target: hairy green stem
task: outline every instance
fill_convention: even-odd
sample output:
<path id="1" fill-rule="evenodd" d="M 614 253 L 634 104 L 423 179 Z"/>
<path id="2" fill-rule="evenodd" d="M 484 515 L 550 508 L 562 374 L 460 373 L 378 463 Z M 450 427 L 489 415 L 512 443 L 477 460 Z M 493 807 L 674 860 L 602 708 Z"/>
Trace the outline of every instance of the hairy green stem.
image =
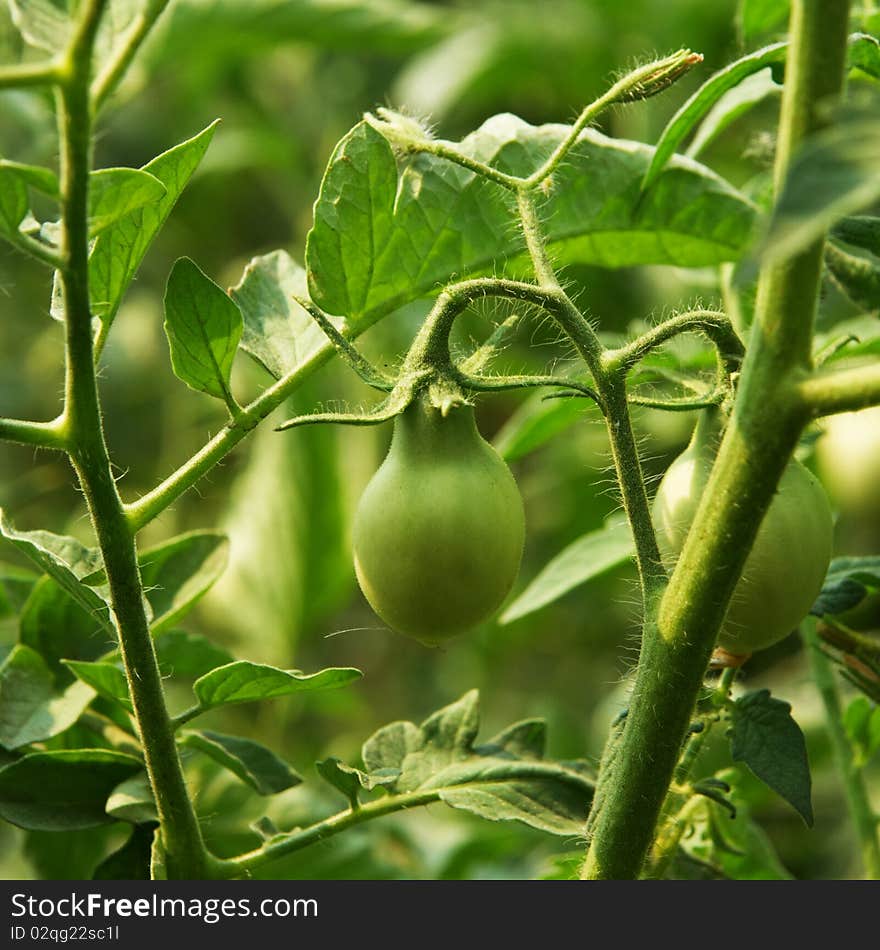
<path id="1" fill-rule="evenodd" d="M 65 450 L 67 446 L 63 418 L 57 419 L 51 422 L 33 422 L 14 419 L 0 418 L 0 440 L 46 448 Z"/>
<path id="2" fill-rule="evenodd" d="M 880 837 L 878 833 L 878 816 L 873 813 L 862 771 L 855 763 L 852 748 L 842 724 L 843 713 L 841 699 L 831 664 L 824 652 L 817 631 L 815 618 L 809 618 L 801 627 L 807 647 L 814 681 L 821 697 L 825 713 L 826 727 L 841 780 L 844 787 L 849 814 L 858 840 L 866 877 L 871 880 L 880 880 Z"/>
<path id="3" fill-rule="evenodd" d="M 135 544 L 116 487 L 105 439 L 93 360 L 92 325 L 88 284 L 88 188 L 91 159 L 92 114 L 89 93 L 91 55 L 96 31 L 106 0 L 93 0 L 83 5 L 65 61 L 65 80 L 58 93 L 59 135 L 61 146 L 62 267 L 61 274 L 66 326 L 66 373 L 64 424 L 68 450 L 86 500 L 105 565 L 114 619 L 119 633 L 121 653 L 158 813 L 169 870 L 175 877 L 204 877 L 208 858 L 187 790 L 167 708 L 144 605 Z"/>
<path id="4" fill-rule="evenodd" d="M 800 254 L 761 271 L 755 319 L 734 410 L 708 484 L 680 558 L 656 612 L 648 615 L 630 708 L 613 769 L 600 776 L 600 788 L 608 784 L 596 819 L 582 877 L 632 879 L 640 874 L 679 757 L 705 671 L 728 604 L 763 517 L 808 416 L 795 387 L 809 371 L 813 320 L 821 271 L 822 240 Z M 785 179 L 792 152 L 806 135 L 822 126 L 821 109 L 842 89 L 847 35 L 848 2 L 841 0 L 795 0 L 791 26 L 792 42 L 782 106 L 775 181 Z"/>
<path id="5" fill-rule="evenodd" d="M 818 371 L 803 379 L 798 387 L 800 397 L 813 417 L 819 417 L 847 411 L 853 411 L 880 404 L 880 364 L 875 362 L 869 365 L 855 366 L 843 369 Z"/>

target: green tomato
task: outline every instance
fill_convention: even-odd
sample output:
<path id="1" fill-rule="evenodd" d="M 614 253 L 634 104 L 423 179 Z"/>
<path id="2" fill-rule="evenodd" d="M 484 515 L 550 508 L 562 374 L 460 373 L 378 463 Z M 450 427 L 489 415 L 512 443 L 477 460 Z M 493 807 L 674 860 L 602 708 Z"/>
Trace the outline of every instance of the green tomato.
<path id="1" fill-rule="evenodd" d="M 875 528 L 880 518 L 880 406 L 859 411 L 844 413 L 830 417 L 822 423 L 823 433 L 816 444 L 816 458 L 819 473 L 832 498 L 844 511 L 862 519 L 869 519 Z"/>
<path id="2" fill-rule="evenodd" d="M 396 418 L 390 452 L 366 488 L 356 511 L 353 532 L 354 564 L 361 589 L 376 613 L 393 629 L 433 646 L 488 619 L 504 601 L 517 576 L 524 544 L 525 522 L 521 496 L 508 466 L 477 431 L 472 407 L 455 407 L 445 416 L 425 400 L 416 400 Z"/>
<path id="3" fill-rule="evenodd" d="M 733 654 L 744 655 L 766 648 L 786 637 L 808 613 L 822 587 L 831 557 L 833 524 L 829 503 L 819 481 L 798 462 L 792 461 L 784 472 L 773 500 L 763 520 L 733 596 L 717 642 L 719 646 Z M 687 450 L 671 465 L 661 482 L 654 502 L 653 513 L 659 547 L 665 562 L 671 568 L 681 551 L 709 477 L 713 458 L 693 441 Z"/>

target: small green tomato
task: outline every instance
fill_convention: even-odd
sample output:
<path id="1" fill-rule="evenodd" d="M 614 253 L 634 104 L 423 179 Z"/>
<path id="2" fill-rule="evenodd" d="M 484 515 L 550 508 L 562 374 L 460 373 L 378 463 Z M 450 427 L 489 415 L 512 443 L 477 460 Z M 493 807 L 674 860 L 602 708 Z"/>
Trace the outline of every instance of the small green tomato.
<path id="1" fill-rule="evenodd" d="M 728 609 L 717 643 L 730 654 L 745 655 L 769 647 L 789 634 L 808 613 L 822 587 L 831 557 L 833 522 L 829 502 L 818 480 L 800 463 L 792 460 L 783 474 L 775 496 L 763 520 Z M 681 551 L 709 477 L 713 457 L 694 439 L 684 453 L 670 466 L 660 484 L 653 506 L 653 516 L 661 553 L 670 568 L 674 564 Z"/>
<path id="2" fill-rule="evenodd" d="M 517 577 L 524 543 L 525 523 L 521 496 L 508 466 L 477 431 L 472 407 L 452 407 L 445 416 L 425 399 L 417 399 L 395 419 L 391 450 L 362 495 L 354 520 L 353 539 L 355 569 L 361 589 L 376 613 L 393 629 L 434 646 L 487 620 L 503 602 Z"/>

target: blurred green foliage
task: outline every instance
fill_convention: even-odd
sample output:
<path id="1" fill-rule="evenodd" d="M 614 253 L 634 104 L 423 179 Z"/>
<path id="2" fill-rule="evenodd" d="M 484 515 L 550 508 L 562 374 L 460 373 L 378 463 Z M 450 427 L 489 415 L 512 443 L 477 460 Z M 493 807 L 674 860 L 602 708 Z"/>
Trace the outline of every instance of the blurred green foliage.
<path id="1" fill-rule="evenodd" d="M 686 45 L 703 53 L 706 62 L 664 96 L 603 117 L 601 131 L 651 143 L 690 92 L 721 66 L 774 34 L 745 37 L 737 30 L 735 0 L 557 0 L 538 6 L 527 0 L 412 2 L 405 0 L 180 0 L 169 9 L 101 120 L 96 145 L 97 166 L 140 165 L 219 118 L 223 120 L 205 160 L 148 255 L 122 307 L 104 355 L 100 380 L 109 439 L 125 498 L 136 498 L 188 457 L 223 423 L 221 409 L 174 378 L 162 329 L 162 291 L 173 261 L 186 254 L 223 287 L 236 284 L 249 258 L 283 246 L 299 261 L 324 166 L 336 141 L 368 110 L 384 104 L 427 117 L 444 138 L 458 139 L 495 112 L 511 111 L 534 123 L 569 120 L 627 64 Z M 204 726 L 259 737 L 307 776 L 307 785 L 271 798 L 268 813 L 279 827 L 290 827 L 340 807 L 331 793 L 320 792 L 311 762 L 332 754 L 354 762 L 362 740 L 385 721 L 419 718 L 473 687 L 480 688 L 486 732 L 515 719 L 545 716 L 554 758 L 598 757 L 636 651 L 637 588 L 633 569 L 618 570 L 507 626 L 488 625 L 442 650 L 430 651 L 385 629 L 358 593 L 348 551 L 352 507 L 388 445 L 388 430 L 306 429 L 278 435 L 268 425 L 143 533 L 143 546 L 193 528 L 224 530 L 231 539 L 229 568 L 187 624 L 246 658 L 287 667 L 357 666 L 366 676 L 355 688 L 208 714 Z M 440 807 L 380 822 L 264 869 L 272 877 L 532 877 L 553 871 L 553 856 L 571 845 L 518 826 L 489 824 Z M 556 553 L 618 509 L 602 420 L 585 406 L 581 424 L 512 464 L 526 504 L 528 536 L 518 592 Z M 747 683 L 776 685 L 808 733 L 815 786 L 816 829 L 807 833 L 784 804 L 753 782 L 740 791 L 795 876 L 847 876 L 855 861 L 827 748 L 817 729 L 819 709 L 798 650 L 790 644 L 760 658 Z M 0 245 L 0 406 L 4 415 L 49 419 L 57 412 L 62 384 L 62 327 L 49 318 L 51 284 L 44 269 Z M 564 275 L 602 331 L 621 332 L 674 306 L 718 299 L 716 275 L 655 268 L 611 271 L 576 266 Z M 67 464 L 47 454 L 5 444 L 0 452 L 0 501 L 22 529 L 44 528 L 88 539 L 88 525 Z M 210 844 L 225 854 L 257 844 L 246 825 L 265 814 L 264 801 L 208 761 L 192 755 L 190 767 Z M 113 828 L 61 854 L 52 835 L 16 831 L 0 825 L 1 876 L 82 876 L 122 837 Z M 769 166 L 777 97 L 768 97 L 709 143 L 700 158 L 739 186 Z M 57 157 L 51 100 L 33 92 L 5 92 L 0 99 L 0 156 L 54 167 Z M 644 409 L 635 415 L 647 472 L 655 480 L 687 440 L 691 419 Z M 346 367 L 334 363 L 302 388 L 277 419 L 340 401 L 359 404 L 373 397 Z M 530 324 L 522 329 L 500 363 L 516 371 L 543 372 L 571 359 L 552 326 Z M 371 330 L 362 345 L 373 360 L 395 362 L 413 334 L 422 312 L 410 307 Z M 491 439 L 524 400 L 510 394 L 485 398 L 479 407 L 480 428 Z M 460 322 L 460 343 L 482 338 L 504 310 L 487 304 Z M 17 62 L 24 53 L 4 3 L 0 8 L 0 62 Z M 246 396 L 269 382 L 262 370 L 238 359 L 232 387 Z M 4 653 L 16 630 L 0 616 Z M 170 697 L 175 712 L 189 702 L 183 691 Z M 725 762 L 718 742 L 705 753 Z"/>

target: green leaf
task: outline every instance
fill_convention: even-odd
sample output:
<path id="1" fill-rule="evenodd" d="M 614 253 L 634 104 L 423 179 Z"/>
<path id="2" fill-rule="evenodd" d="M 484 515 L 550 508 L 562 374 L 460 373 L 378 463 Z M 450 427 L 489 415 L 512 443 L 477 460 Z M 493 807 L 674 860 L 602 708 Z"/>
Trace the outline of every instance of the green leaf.
<path id="1" fill-rule="evenodd" d="M 817 239 L 840 219 L 866 208 L 880 197 L 880 164 L 876 160 L 880 150 L 880 119 L 875 108 L 851 108 L 841 114 L 839 121 L 811 138 L 794 156 L 759 251 L 762 261 L 777 261 L 797 253 Z"/>
<path id="2" fill-rule="evenodd" d="M 64 731 L 76 722 L 95 696 L 94 691 L 81 683 L 75 683 L 59 694 L 56 690 L 53 675 L 41 656 L 28 646 L 16 644 L 0 666 L 0 745 L 7 749 L 13 749 L 47 739 Z"/>
<path id="3" fill-rule="evenodd" d="M 60 881 L 65 880 L 85 880 L 89 878 L 116 836 L 116 830 L 111 824 L 100 828 L 91 828 L 79 830 L 65 830 L 62 834 L 55 831 L 28 831 L 23 834 L 23 852 L 37 877 L 42 880 Z"/>
<path id="4" fill-rule="evenodd" d="M 500 271 L 505 260 L 525 259 L 525 249 L 508 192 L 459 166 L 425 153 L 408 158 L 398 182 L 397 164 L 389 144 L 367 122 L 360 123 L 340 142 L 330 161 L 315 208 L 315 224 L 307 239 L 306 258 L 311 298 L 327 312 L 345 316 L 360 327 L 408 302 L 431 294 L 446 281 L 478 273 Z M 652 263 L 703 266 L 738 257 L 751 232 L 753 206 L 707 168 L 677 157 L 648 196 L 639 190 L 654 150 L 638 143 L 610 139 L 587 129 L 554 178 L 554 188 L 541 207 L 550 247 L 557 259 L 613 267 Z M 538 167 L 569 131 L 564 125 L 534 127 L 511 115 L 495 116 L 457 146 L 464 153 L 511 174 L 526 174 Z"/>
<path id="5" fill-rule="evenodd" d="M 858 69 L 875 79 L 880 79 L 880 41 L 875 37 L 865 33 L 856 33 L 850 37 L 847 63 L 849 67 Z"/>
<path id="6" fill-rule="evenodd" d="M 129 712 L 134 712 L 130 697 L 127 680 L 121 667 L 109 662 L 90 662 L 63 660 L 63 664 L 71 670 L 79 680 L 89 685 L 98 695 L 118 703 Z"/>
<path id="7" fill-rule="evenodd" d="M 19 614 L 40 576 L 34 572 L 11 565 L 0 562 L 0 618 Z"/>
<path id="8" fill-rule="evenodd" d="M 578 422 L 583 420 L 592 412 L 599 409 L 592 400 L 575 398 L 546 400 L 539 394 L 528 399 L 519 406 L 501 428 L 493 441 L 496 450 L 509 462 L 521 458 L 537 449 Z"/>
<path id="9" fill-rule="evenodd" d="M 308 675 L 297 670 L 285 670 L 266 665 L 240 660 L 215 669 L 196 680 L 193 689 L 201 707 L 206 710 L 217 706 L 275 698 L 305 691 L 333 689 L 347 685 L 362 676 L 361 671 L 351 668 L 330 668 Z"/>
<path id="10" fill-rule="evenodd" d="M 744 43 L 748 44 L 758 37 L 771 33 L 782 31 L 787 26 L 790 10 L 790 0 L 740 0 L 737 11 L 737 22 Z"/>
<path id="11" fill-rule="evenodd" d="M 43 571 L 48 574 L 82 607 L 97 620 L 104 629 L 115 636 L 115 630 L 110 620 L 106 602 L 92 590 L 81 582 L 82 578 L 94 572 L 100 565 L 100 552 L 95 549 L 88 548 L 72 537 L 57 535 L 47 531 L 17 532 L 5 517 L 5 513 L 0 508 L 0 536 L 11 543 Z"/>
<path id="12" fill-rule="evenodd" d="M 278 380 L 307 363 L 327 346 L 327 337 L 311 317 L 294 301 L 293 297 L 308 298 L 307 273 L 283 249 L 251 259 L 239 283 L 229 291 L 240 309 L 244 323 L 241 347 Z M 340 330 L 341 321 L 335 321 Z"/>
<path id="13" fill-rule="evenodd" d="M 880 589 L 880 554 L 861 557 L 839 557 L 832 560 L 820 593 L 810 612 L 815 616 L 836 615 L 844 613 L 861 602 L 868 593 Z"/>
<path id="14" fill-rule="evenodd" d="M 30 165 L 3 159 L 0 162 L 0 181 L 7 180 L 4 176 L 8 173 L 16 176 L 26 185 L 52 198 L 58 198 L 60 194 L 60 186 L 58 178 L 54 171 L 43 167 Z"/>
<path id="15" fill-rule="evenodd" d="M 400 770 L 406 757 L 412 752 L 418 752 L 423 742 L 421 730 L 409 721 L 398 721 L 384 726 L 367 739 L 362 748 L 362 756 L 367 772 L 372 773 L 388 769 Z"/>
<path id="16" fill-rule="evenodd" d="M 772 70 L 768 67 L 748 76 L 731 89 L 727 90 L 715 104 L 700 125 L 686 153 L 690 157 L 696 157 L 730 125 L 744 115 L 756 105 L 770 96 L 781 94 L 781 86 L 776 83 L 773 77 Z"/>
<path id="17" fill-rule="evenodd" d="M 857 768 L 863 768 L 880 749 L 880 707 L 864 696 L 859 696 L 851 701 L 844 713 L 842 723 L 853 748 L 854 764 Z"/>
<path id="18" fill-rule="evenodd" d="M 154 833 L 154 828 L 150 825 L 135 825 L 125 843 L 101 862 L 92 874 L 92 880 L 150 880 L 150 858 Z"/>
<path id="19" fill-rule="evenodd" d="M 157 634 L 170 628 L 186 615 L 215 582 L 225 569 L 228 558 L 229 543 L 225 535 L 204 531 L 194 531 L 176 537 L 153 548 L 145 550 L 139 556 L 142 581 L 153 613 L 151 628 Z"/>
<path id="20" fill-rule="evenodd" d="M 156 637 L 154 644 L 159 665 L 163 676 L 173 676 L 189 678 L 198 678 L 218 667 L 231 663 L 235 659 L 228 651 L 212 642 L 202 635 L 182 630 L 169 630 Z"/>
<path id="21" fill-rule="evenodd" d="M 395 722 L 378 730 L 363 746 L 365 773 L 331 760 L 318 764 L 325 778 L 346 794 L 354 807 L 357 792 L 354 781 L 367 790 L 383 786 L 391 795 L 432 791 L 446 804 L 492 820 L 515 820 L 556 835 L 581 834 L 592 797 L 593 782 L 581 763 L 543 762 L 544 726 L 538 719 L 513 724 L 482 745 L 474 746 L 479 724 L 478 693 L 473 690 L 454 703 L 429 716 L 419 727 L 409 722 Z"/>
<path id="22" fill-rule="evenodd" d="M 18 234 L 19 226 L 29 211 L 29 203 L 26 185 L 19 175 L 10 169 L 0 166 L 0 235 L 12 240 Z"/>
<path id="23" fill-rule="evenodd" d="M 146 205 L 161 201 L 166 192 L 165 185 L 147 171 L 131 168 L 107 168 L 92 172 L 89 178 L 89 231 L 91 236 L 95 236 L 131 212 Z"/>
<path id="24" fill-rule="evenodd" d="M 125 292 L 138 269 L 152 241 L 161 229 L 208 148 L 216 127 L 215 122 L 197 135 L 160 155 L 142 168 L 166 188 L 163 198 L 132 211 L 97 237 L 90 257 L 89 268 L 90 293 L 93 313 L 108 324 L 114 319 Z"/>
<path id="25" fill-rule="evenodd" d="M 115 818 L 137 824 L 158 822 L 156 806 L 146 771 L 142 770 L 118 784 L 111 792 L 106 803 L 106 812 Z"/>
<path id="26" fill-rule="evenodd" d="M 108 619 L 106 609 L 88 611 L 51 577 L 43 577 L 36 584 L 22 610 L 19 620 L 19 640 L 39 653 L 60 683 L 72 679 L 61 663 L 62 659 L 83 660 L 96 660 L 115 647 L 117 641 L 101 620 Z"/>
<path id="27" fill-rule="evenodd" d="M 630 560 L 634 552 L 631 530 L 627 524 L 613 523 L 608 526 L 583 536 L 569 545 L 546 565 L 538 575 L 503 613 L 499 622 L 503 624 L 512 622 L 553 602 L 580 585 Z"/>
<path id="28" fill-rule="evenodd" d="M 242 318 L 236 304 L 188 258 L 181 258 L 175 264 L 169 277 L 165 295 L 165 330 L 170 344 L 172 365 L 176 376 L 192 388 L 231 403 L 230 375 L 242 330 Z"/>
<path id="29" fill-rule="evenodd" d="M 266 747 L 250 739 L 222 734 L 205 730 L 190 730 L 183 733 L 179 740 L 181 745 L 200 751 L 237 776 L 259 794 L 266 796 L 275 794 L 302 783 L 302 778 L 287 763 Z"/>
<path id="30" fill-rule="evenodd" d="M 26 41 L 32 46 L 57 54 L 66 47 L 73 30 L 73 23 L 68 14 L 65 0 L 8 0 L 13 22 Z"/>
<path id="31" fill-rule="evenodd" d="M 134 757 L 110 750 L 79 749 L 36 753 L 22 758 L 0 769 L 0 817 L 22 828 L 51 831 L 63 831 L 94 827 L 114 821 L 105 811 L 106 798 L 118 784 L 142 768 L 140 761 Z"/>
<path id="32" fill-rule="evenodd" d="M 809 826 L 814 825 L 811 799 L 811 778 L 804 737 L 799 727 L 791 715 L 791 705 L 771 697 L 769 690 L 763 689 L 742 695 L 733 705 L 730 731 L 732 758 L 738 762 L 744 762 L 754 774 L 791 804 Z"/>
<path id="33" fill-rule="evenodd" d="M 712 76 L 688 99 L 667 124 L 660 136 L 649 167 L 643 179 L 642 188 L 647 191 L 658 183 L 661 174 L 682 142 L 726 92 L 732 89 L 747 77 L 769 66 L 784 62 L 787 54 L 787 43 L 778 43 L 763 48 L 731 63 Z"/>
<path id="34" fill-rule="evenodd" d="M 389 770 L 389 775 L 384 777 L 383 783 L 374 783 L 371 776 L 360 770 L 347 765 L 335 756 L 316 762 L 316 769 L 321 777 L 345 796 L 353 810 L 359 807 L 359 793 L 362 788 L 373 789 L 378 784 L 393 783 L 399 775 L 398 770 Z"/>

